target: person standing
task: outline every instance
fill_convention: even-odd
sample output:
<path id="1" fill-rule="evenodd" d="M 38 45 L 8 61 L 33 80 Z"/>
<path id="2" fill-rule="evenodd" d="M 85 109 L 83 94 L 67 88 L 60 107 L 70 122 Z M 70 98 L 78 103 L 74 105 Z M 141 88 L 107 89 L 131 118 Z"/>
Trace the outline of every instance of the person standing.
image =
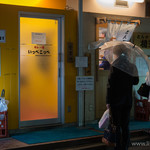
<path id="1" fill-rule="evenodd" d="M 109 70 L 110 68 L 110 64 L 106 59 L 104 55 L 102 58 L 103 60 L 101 64 L 99 66 L 100 70 L 102 68 L 104 70 Z"/>
<path id="2" fill-rule="evenodd" d="M 129 142 L 130 142 L 129 131 L 129 127 L 130 113 L 132 106 L 132 86 L 138 84 L 139 80 L 138 73 L 136 66 L 128 61 L 127 49 L 125 49 L 124 45 L 118 45 L 114 47 L 113 52 L 113 57 L 115 60 L 112 64 L 110 69 L 110 73 L 108 79 L 107 88 L 106 103 L 106 107 L 110 109 L 112 116 L 113 123 L 116 127 L 116 145 L 114 149 L 117 150 L 128 150 Z M 130 71 L 136 73 L 136 76 L 131 76 L 133 75 L 129 74 Z"/>

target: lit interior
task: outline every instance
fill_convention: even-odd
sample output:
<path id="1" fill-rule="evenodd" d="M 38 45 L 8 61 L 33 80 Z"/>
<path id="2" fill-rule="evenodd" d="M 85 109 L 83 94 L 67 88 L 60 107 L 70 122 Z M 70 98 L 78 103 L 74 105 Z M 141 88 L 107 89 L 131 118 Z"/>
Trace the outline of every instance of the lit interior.
<path id="1" fill-rule="evenodd" d="M 50 0 L 0 0 L 0 4 L 16 5 L 21 6 L 37 7 L 46 8 L 62 9 L 64 9 L 66 4 L 66 0 L 56 0 L 58 1 Z"/>
<path id="2" fill-rule="evenodd" d="M 51 19 L 45 19 L 29 18 L 21 17 L 20 20 L 20 121 L 38 120 L 43 119 L 47 119 L 58 118 L 58 61 L 58 21 Z M 32 44 L 32 32 L 38 33 L 42 33 L 46 34 L 46 44 Z M 29 53 L 28 54 L 29 50 L 33 52 L 40 50 L 42 50 L 43 54 L 33 53 Z"/>

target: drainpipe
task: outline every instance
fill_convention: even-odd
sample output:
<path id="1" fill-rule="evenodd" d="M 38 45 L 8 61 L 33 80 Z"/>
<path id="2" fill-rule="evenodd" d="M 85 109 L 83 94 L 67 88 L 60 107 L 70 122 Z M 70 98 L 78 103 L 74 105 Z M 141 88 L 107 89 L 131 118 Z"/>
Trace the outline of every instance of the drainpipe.
<path id="1" fill-rule="evenodd" d="M 83 32 L 82 34 L 83 30 L 83 0 L 78 0 L 78 57 L 82 57 L 83 55 Z M 84 124 L 84 116 L 85 118 L 84 113 L 84 91 L 78 91 L 78 126 L 83 126 Z M 83 70 L 84 72 L 83 68 L 80 68 L 79 66 L 78 71 L 78 76 L 82 76 L 84 75 Z"/>

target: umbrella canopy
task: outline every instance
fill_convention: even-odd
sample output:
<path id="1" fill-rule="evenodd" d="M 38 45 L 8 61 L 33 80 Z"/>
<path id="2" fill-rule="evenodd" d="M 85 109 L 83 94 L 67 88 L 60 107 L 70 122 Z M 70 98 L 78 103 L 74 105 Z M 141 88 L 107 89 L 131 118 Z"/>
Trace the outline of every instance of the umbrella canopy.
<path id="1" fill-rule="evenodd" d="M 149 71 L 150 67 L 149 59 L 148 58 L 146 54 L 139 47 L 135 45 L 130 42 L 122 41 L 112 41 L 104 43 L 102 46 L 98 47 L 100 48 L 100 55 L 104 55 L 107 60 L 113 66 L 133 76 L 145 76 L 148 71 Z"/>

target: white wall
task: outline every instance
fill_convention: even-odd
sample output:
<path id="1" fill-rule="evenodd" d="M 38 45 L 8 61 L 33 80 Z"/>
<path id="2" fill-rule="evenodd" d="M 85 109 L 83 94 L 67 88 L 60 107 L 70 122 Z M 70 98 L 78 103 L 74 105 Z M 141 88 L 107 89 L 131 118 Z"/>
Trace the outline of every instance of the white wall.
<path id="1" fill-rule="evenodd" d="M 141 17 L 145 17 L 145 3 L 129 3 L 129 8 L 122 7 L 118 7 L 114 6 L 114 4 L 115 0 L 83 0 L 83 11 L 86 12 L 100 13 L 107 14 L 119 15 L 130 16 Z M 67 0 L 67 5 L 71 8 L 75 9 L 76 11 L 78 8 L 78 0 Z"/>

